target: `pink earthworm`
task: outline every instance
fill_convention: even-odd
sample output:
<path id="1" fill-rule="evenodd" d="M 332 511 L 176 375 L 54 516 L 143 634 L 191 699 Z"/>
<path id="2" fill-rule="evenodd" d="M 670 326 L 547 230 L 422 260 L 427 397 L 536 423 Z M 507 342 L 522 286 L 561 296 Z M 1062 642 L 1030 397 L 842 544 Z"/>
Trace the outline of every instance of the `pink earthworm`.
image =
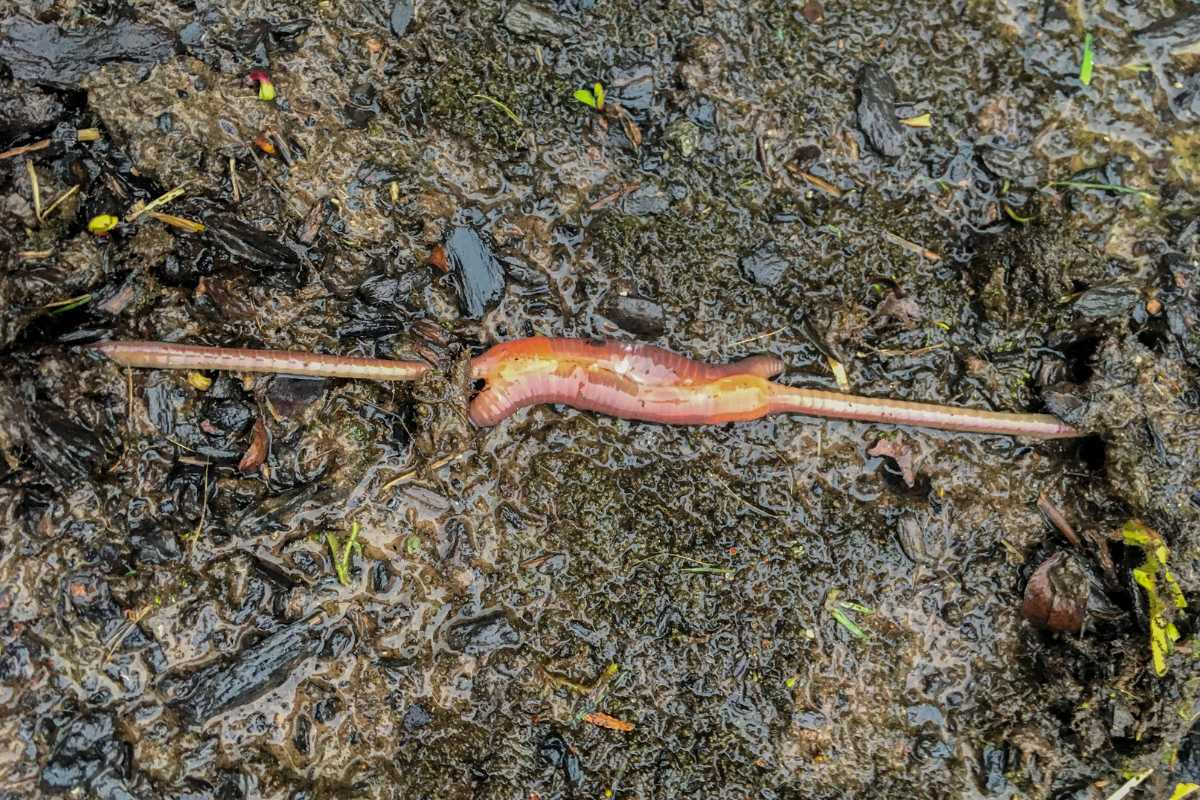
<path id="1" fill-rule="evenodd" d="M 498 345 L 472 362 L 474 377 L 487 383 L 470 405 L 470 418 L 479 426 L 495 425 L 520 408 L 543 403 L 558 403 L 627 419 L 685 425 L 700 425 L 752 420 L 774 413 L 797 413 L 821 417 L 907 425 L 953 431 L 1013 435 L 1034 438 L 1078 437 L 1081 433 L 1050 415 L 1008 413 L 875 398 L 785 386 L 768 381 L 783 365 L 772 357 L 756 357 L 715 368 L 660 349 L 637 345 L 581 343 L 569 340 L 534 337 Z"/>
<path id="2" fill-rule="evenodd" d="M 1043 438 L 1072 438 L 1082 434 L 1051 415 L 1009 413 L 851 395 L 775 384 L 768 380 L 783 370 L 783 362 L 775 356 L 754 356 L 724 365 L 710 365 L 649 345 L 533 337 L 496 345 L 472 361 L 472 377 L 487 384 L 470 404 L 470 419 L 480 427 L 495 425 L 521 408 L 544 403 L 558 403 L 628 419 L 684 425 L 700 425 L 752 420 L 776 412 L 959 431 Z M 108 341 L 94 347 L 124 366 L 172 369 L 213 369 L 391 381 L 416 379 L 430 368 L 422 363 L 308 354 L 301 352 L 202 347 L 167 343 Z"/>

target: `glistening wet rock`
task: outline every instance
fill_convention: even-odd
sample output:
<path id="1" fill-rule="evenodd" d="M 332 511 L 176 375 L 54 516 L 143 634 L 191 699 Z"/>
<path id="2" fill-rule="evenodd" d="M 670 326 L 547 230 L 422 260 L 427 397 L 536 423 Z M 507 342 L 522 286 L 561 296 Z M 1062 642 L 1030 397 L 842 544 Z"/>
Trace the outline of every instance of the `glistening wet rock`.
<path id="1" fill-rule="evenodd" d="M 498 301 L 504 291 L 505 279 L 503 268 L 481 236 L 474 229 L 464 226 L 453 228 L 445 243 L 445 249 L 458 292 L 462 311 L 467 317 L 475 319 L 482 317 L 488 307 Z"/>
<path id="2" fill-rule="evenodd" d="M 857 122 L 872 148 L 885 157 L 898 158 L 904 151 L 907 131 L 898 121 L 895 113 L 896 91 L 895 83 L 885 70 L 877 64 L 869 63 L 861 68 L 856 78 L 856 88 L 858 93 Z"/>
<path id="3" fill-rule="evenodd" d="M 0 137 L 7 139 L 38 129 L 42 129 L 59 119 L 66 112 L 63 104 L 54 95 L 28 86 L 2 82 L 0 86 Z"/>
<path id="4" fill-rule="evenodd" d="M 1088 289 L 1081 294 L 1072 305 L 1072 310 L 1084 320 L 1118 320 L 1128 314 L 1137 303 L 1139 296 L 1137 289 L 1131 286 L 1113 285 Z"/>
<path id="5" fill-rule="evenodd" d="M 89 714 L 77 718 L 62 729 L 58 736 L 53 754 L 41 771 L 40 782 L 42 790 L 55 794 L 72 790 L 85 790 L 101 773 L 112 773 L 117 780 L 125 772 L 129 754 L 129 747 L 116 737 L 114 720 L 111 714 Z M 133 796 L 125 786 L 125 794 L 116 793 L 103 795 L 112 797 Z"/>
<path id="6" fill-rule="evenodd" d="M 483 655 L 501 648 L 514 647 L 520 643 L 521 639 L 520 633 L 513 627 L 504 611 L 494 611 L 477 616 L 457 621 L 450 627 L 446 635 L 446 642 L 449 647 L 466 655 L 473 656 Z"/>
<path id="7" fill-rule="evenodd" d="M 96 433 L 72 420 L 72 415 L 59 407 L 47 402 L 38 402 L 31 410 L 29 422 L 29 435 L 26 443 L 31 453 L 46 470 L 61 478 L 79 479 L 95 473 L 108 461 L 108 454 L 103 442 Z"/>
<path id="8" fill-rule="evenodd" d="M 771 287 L 777 285 L 782 279 L 789 265 L 788 259 L 778 252 L 777 246 L 769 242 L 759 247 L 754 253 L 741 258 L 740 265 L 743 272 L 753 282 L 762 286 Z"/>
<path id="9" fill-rule="evenodd" d="M 624 330 L 645 337 L 656 337 L 662 335 L 665 329 L 664 309 L 660 304 L 651 300 L 633 295 L 609 294 L 600 307 L 601 314 Z"/>
<path id="10" fill-rule="evenodd" d="M 1164 56 L 1182 57 L 1200 55 L 1200 8 L 1192 6 L 1181 10 L 1173 15 L 1153 23 L 1136 32 L 1136 39 L 1152 58 L 1160 58 Z"/>

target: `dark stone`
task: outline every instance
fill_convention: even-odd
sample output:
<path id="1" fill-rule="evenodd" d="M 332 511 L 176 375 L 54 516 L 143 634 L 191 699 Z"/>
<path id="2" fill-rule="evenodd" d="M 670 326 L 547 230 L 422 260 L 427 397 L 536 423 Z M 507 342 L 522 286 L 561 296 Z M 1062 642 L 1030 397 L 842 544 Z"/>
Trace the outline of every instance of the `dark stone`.
<path id="1" fill-rule="evenodd" d="M 66 411 L 48 402 L 39 401 L 30 410 L 30 434 L 27 445 L 31 453 L 47 473 L 66 479 L 79 479 L 98 472 L 108 460 L 106 449 L 100 438 L 91 430 L 73 421 Z"/>
<path id="2" fill-rule="evenodd" d="M 1152 58 L 1157 58 L 1187 54 L 1194 54 L 1200 47 L 1200 6 L 1187 6 L 1171 16 L 1158 21 L 1136 32 L 1136 39 Z"/>
<path id="3" fill-rule="evenodd" d="M 364 129 L 381 110 L 374 86 L 369 83 L 361 83 L 355 85 L 351 90 L 349 101 L 344 110 L 349 127 L 357 129 Z"/>
<path id="4" fill-rule="evenodd" d="M 406 301 L 413 292 L 422 289 L 430 283 L 429 273 L 425 270 L 412 270 L 398 277 L 374 276 L 367 279 L 356 289 L 356 297 L 367 306 L 398 308 L 403 307 Z"/>
<path id="5" fill-rule="evenodd" d="M 658 303 L 648 299 L 630 295 L 610 294 L 599 309 L 604 316 L 623 329 L 640 336 L 649 337 L 661 336 L 665 330 L 665 317 L 663 307 Z"/>
<path id="6" fill-rule="evenodd" d="M 22 135 L 46 128 L 56 122 L 65 112 L 65 107 L 54 95 L 36 88 L 12 83 L 1 83 L 0 88 L 0 138 L 11 140 Z"/>
<path id="7" fill-rule="evenodd" d="M 205 417 L 215 430 L 236 435 L 246 432 L 255 417 L 255 411 L 247 404 L 238 400 L 222 400 L 211 405 L 205 413 Z"/>
<path id="8" fill-rule="evenodd" d="M 860 70 L 856 78 L 856 87 L 858 94 L 857 121 L 869 144 L 878 153 L 889 158 L 899 157 L 904 151 L 907 131 L 898 121 L 895 114 L 896 86 L 890 76 L 878 64 L 866 64 Z"/>
<path id="9" fill-rule="evenodd" d="M 444 244 L 451 270 L 459 293 L 461 309 L 466 316 L 473 319 L 481 318 L 489 306 L 498 301 L 503 294 L 505 279 L 503 268 L 486 243 L 474 229 L 462 225 L 453 229 Z"/>
<path id="10" fill-rule="evenodd" d="M 432 719 L 432 714 L 419 703 L 414 703 L 408 707 L 403 718 L 403 725 L 405 729 L 410 732 L 415 731 L 426 726 Z"/>
<path id="11" fill-rule="evenodd" d="M 41 772 L 40 781 L 42 790 L 54 793 L 85 789 L 100 773 L 112 771 L 118 780 L 125 771 L 128 746 L 116 737 L 113 717 L 106 714 L 89 714 L 74 720 L 62 729 L 56 740 L 53 753 Z"/>
<path id="12" fill-rule="evenodd" d="M 625 213 L 637 217 L 658 215 L 668 210 L 671 201 L 667 193 L 655 184 L 646 184 L 626 196 L 622 202 L 622 208 Z"/>
<path id="13" fill-rule="evenodd" d="M 458 620 L 452 624 L 446 635 L 447 644 L 452 649 L 470 656 L 482 655 L 503 648 L 510 648 L 519 645 L 521 640 L 520 633 L 514 629 L 506 614 L 501 611 L 495 611 L 475 617 Z"/>
<path id="14" fill-rule="evenodd" d="M 755 283 L 762 286 L 771 287 L 776 285 L 781 281 L 789 266 L 789 260 L 779 253 L 775 245 L 769 242 L 758 248 L 754 253 L 741 258 L 740 265 L 745 275 Z"/>
<path id="15" fill-rule="evenodd" d="M 1086 290 L 1072 303 L 1072 310 L 1082 318 L 1088 320 L 1118 319 L 1128 314 L 1139 301 L 1139 292 L 1131 286 L 1103 286 Z"/>
<path id="16" fill-rule="evenodd" d="M 391 32 L 398 38 L 404 36 L 414 16 L 414 5 L 413 0 L 397 0 L 393 3 L 390 14 L 389 23 Z"/>
<path id="17" fill-rule="evenodd" d="M 575 34 L 575 28 L 567 21 L 559 17 L 554 11 L 523 0 L 519 0 L 509 8 L 503 19 L 503 24 L 512 34 L 537 38 L 565 38 Z"/>
<path id="18" fill-rule="evenodd" d="M 278 415 L 288 418 L 300 418 L 311 407 L 322 401 L 328 382 L 327 380 L 304 377 L 293 377 L 280 375 L 273 377 L 266 391 L 266 397 Z"/>

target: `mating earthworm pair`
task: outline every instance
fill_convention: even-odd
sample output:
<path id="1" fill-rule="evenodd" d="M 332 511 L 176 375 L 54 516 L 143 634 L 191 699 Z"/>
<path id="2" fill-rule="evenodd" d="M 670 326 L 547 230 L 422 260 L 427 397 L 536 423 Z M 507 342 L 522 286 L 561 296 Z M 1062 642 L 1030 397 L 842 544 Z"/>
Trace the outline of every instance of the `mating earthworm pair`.
<path id="1" fill-rule="evenodd" d="M 627 419 L 683 425 L 699 425 L 751 420 L 775 413 L 796 413 L 820 417 L 904 425 L 954 431 L 1009 435 L 1043 439 L 1081 436 L 1080 432 L 1050 415 L 1009 413 L 868 397 L 786 386 L 769 380 L 783 371 L 783 362 L 775 356 L 755 356 L 725 365 L 706 364 L 651 345 L 588 341 L 537 336 L 499 344 L 472 360 L 472 377 L 486 384 L 470 404 L 470 419 L 481 427 L 496 425 L 522 407 L 553 402 Z M 301 352 L 206 347 L 142 341 L 106 341 L 94 347 L 122 366 L 166 369 L 221 370 L 391 381 L 414 380 L 430 369 L 427 364 L 412 362 L 323 355 Z"/>

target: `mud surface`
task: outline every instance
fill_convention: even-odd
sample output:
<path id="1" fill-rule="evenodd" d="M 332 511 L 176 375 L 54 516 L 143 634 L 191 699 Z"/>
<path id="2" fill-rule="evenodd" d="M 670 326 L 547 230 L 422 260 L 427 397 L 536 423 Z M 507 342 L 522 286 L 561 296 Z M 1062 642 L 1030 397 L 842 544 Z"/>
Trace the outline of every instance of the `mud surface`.
<path id="1" fill-rule="evenodd" d="M 11 0 L 0 6 L 0 149 L 51 142 L 0 164 L 0 795 L 28 798 L 80 791 L 102 798 L 1107 797 L 1133 775 L 1152 770 L 1132 797 L 1168 797 L 1179 782 L 1200 782 L 1200 739 L 1190 610 L 1175 619 L 1183 636 L 1161 679 L 1151 667 L 1146 600 L 1130 575 L 1142 554 L 1102 540 L 1135 516 L 1162 534 L 1184 593 L 1200 598 L 1200 338 L 1196 265 L 1200 18 L 1186 3 L 922 0 L 908 3 L 585 0 L 486 2 L 121 4 Z M 854 392 L 1008 410 L 1049 410 L 1090 432 L 1088 439 L 1043 443 L 791 418 L 692 430 L 623 422 L 557 407 L 533 408 L 488 431 L 465 422 L 464 359 L 495 342 L 530 334 L 638 338 L 716 362 L 768 350 L 788 361 L 787 383 L 836 389 L 835 361 Z M 106 336 L 426 359 L 440 370 L 415 386 L 122 370 L 82 346 Z M 1020 615 L 1026 581 L 1050 557 L 1090 586 L 1044 617 L 1091 613 L 1081 634 L 1040 632 Z M 184 194 L 156 210 L 207 226 L 194 234 L 148 212 L 99 238 L 87 230 L 95 215 L 120 216 L 180 185 Z M 1039 497 L 1074 526 L 1075 547 L 1046 520 Z M 606 91 L 602 110 L 572 98 L 599 81 Z M 257 67 L 273 79 L 273 102 L 245 79 Z M 1093 75 L 1080 82 L 1084 34 L 1092 35 Z"/>

